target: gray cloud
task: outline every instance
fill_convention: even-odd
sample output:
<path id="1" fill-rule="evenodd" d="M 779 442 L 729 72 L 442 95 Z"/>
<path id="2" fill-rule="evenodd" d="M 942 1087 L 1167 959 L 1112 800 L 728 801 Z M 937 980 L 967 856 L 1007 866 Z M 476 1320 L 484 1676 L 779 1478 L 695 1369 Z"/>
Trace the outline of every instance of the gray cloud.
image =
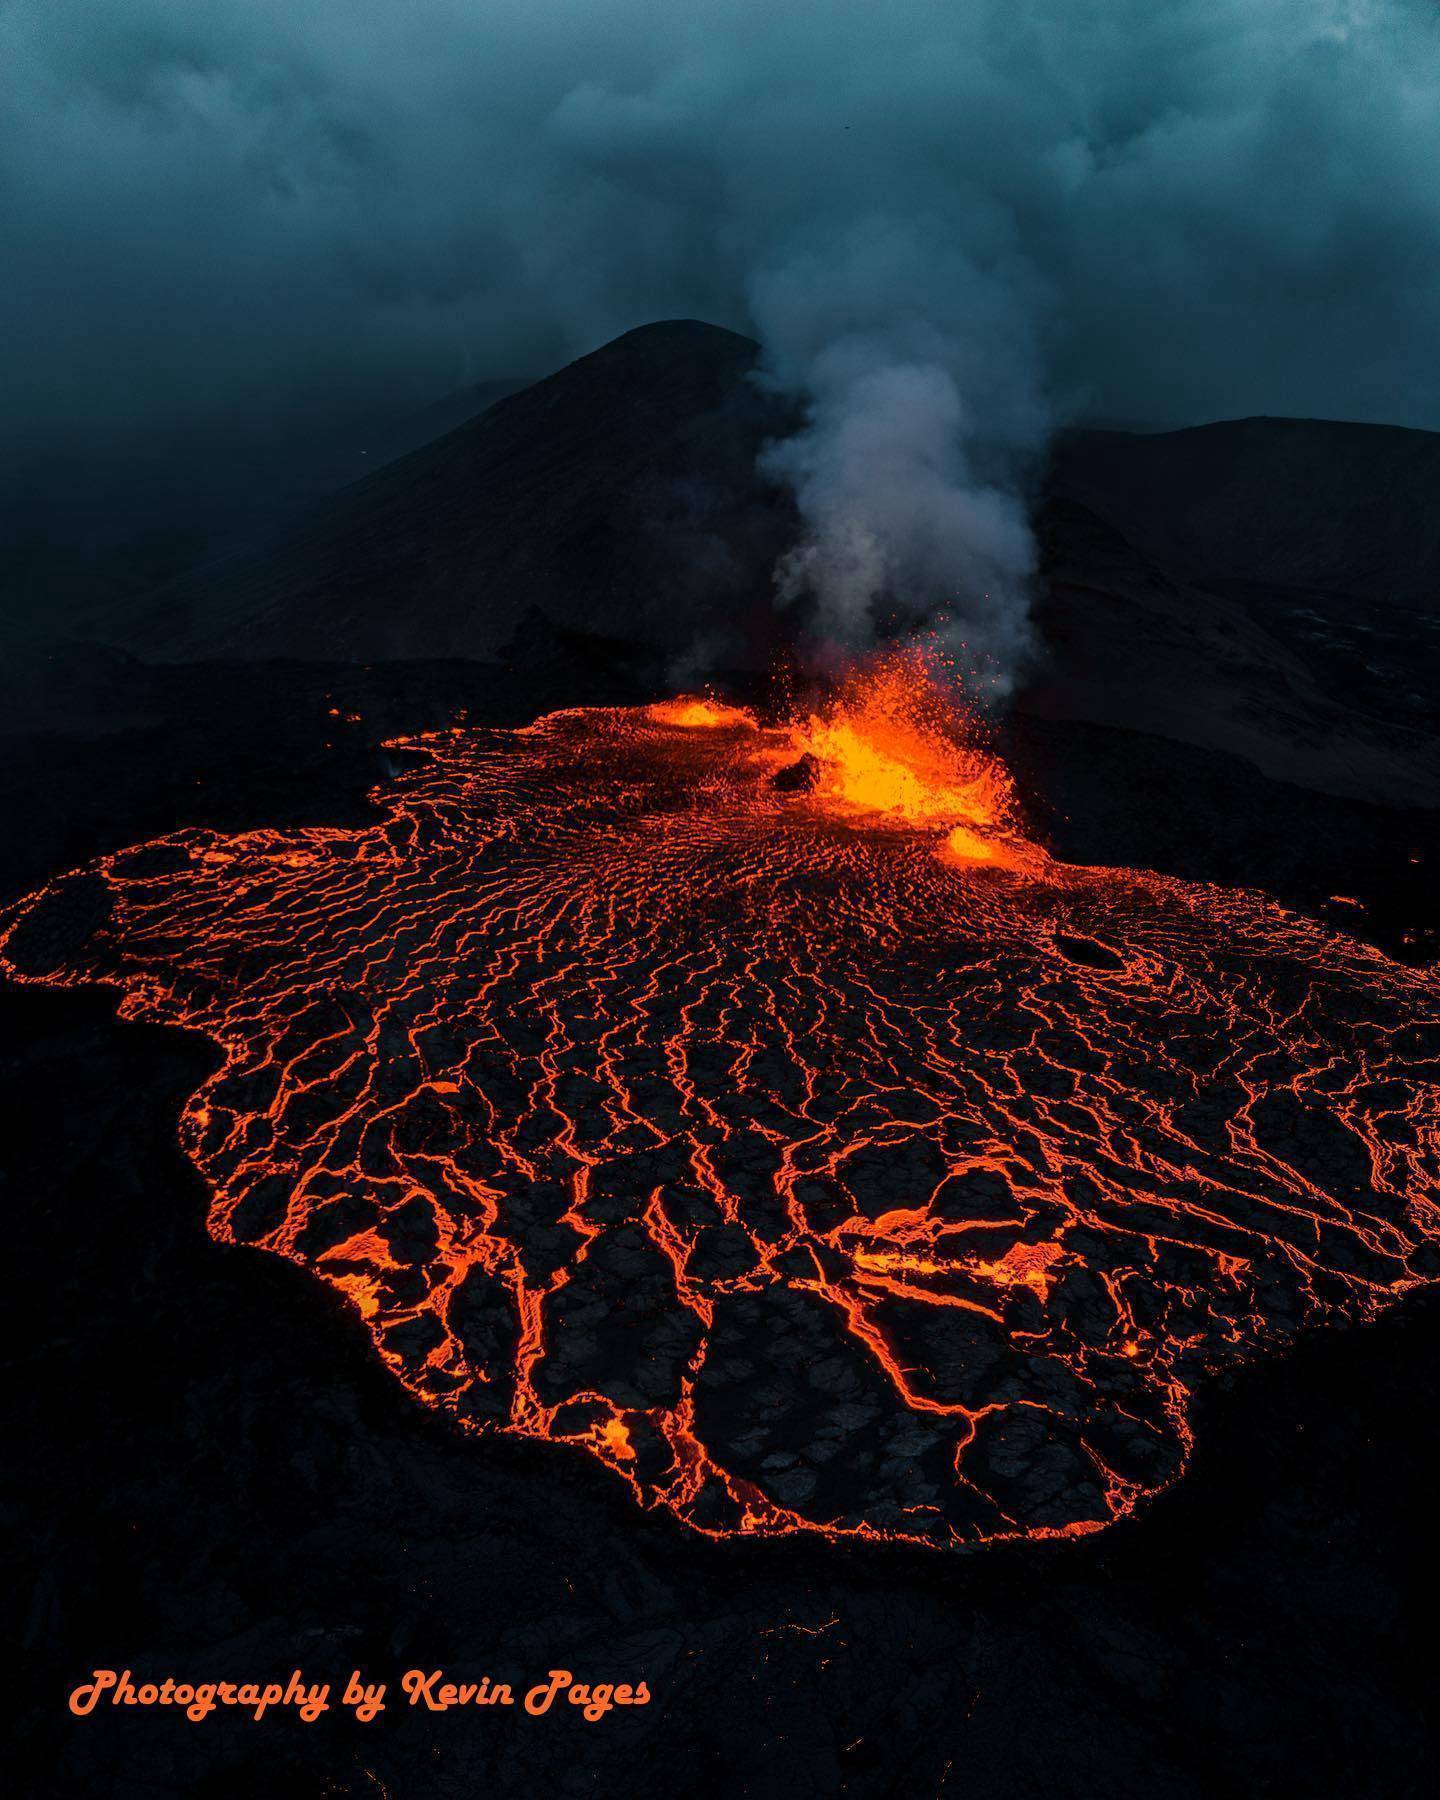
<path id="1" fill-rule="evenodd" d="M 772 456 L 795 485 L 811 531 L 787 575 L 814 585 L 836 630 L 860 629 L 876 603 L 950 604 L 982 649 L 1018 655 L 1029 553 L 1018 494 L 1049 423 L 1082 413 L 1188 420 L 1267 410 L 1440 426 L 1440 56 L 1430 0 L 969 0 L 689 0 L 606 0 L 565 8 L 524 0 L 11 0 L 0 15 L 0 221 L 6 249 L 0 328 L 10 444 L 168 430 L 262 436 L 281 418 L 432 395 L 462 381 L 546 369 L 648 318 L 694 314 L 761 334 L 773 379 L 807 399 L 811 429 Z"/>

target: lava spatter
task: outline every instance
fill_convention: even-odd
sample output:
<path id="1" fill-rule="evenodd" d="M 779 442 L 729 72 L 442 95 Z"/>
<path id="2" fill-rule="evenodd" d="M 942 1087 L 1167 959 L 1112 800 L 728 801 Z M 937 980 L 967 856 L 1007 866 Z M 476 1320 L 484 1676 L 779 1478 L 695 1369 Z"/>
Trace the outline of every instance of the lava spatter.
<path id="1" fill-rule="evenodd" d="M 21 981 L 114 984 L 124 1016 L 189 1026 L 220 1045 L 225 1062 L 184 1108 L 181 1142 L 210 1187 L 212 1235 L 290 1257 L 346 1296 L 399 1380 L 465 1427 L 567 1442 L 605 1462 L 647 1502 L 710 1534 L 810 1531 L 941 1545 L 1087 1534 L 1126 1514 L 1184 1468 L 1196 1380 L 1321 1322 L 1360 1321 L 1440 1269 L 1440 982 L 1249 893 L 1056 863 L 1026 837 L 1005 769 L 967 737 L 916 663 L 900 659 L 864 676 L 818 716 L 777 728 L 711 699 L 553 714 L 520 731 L 453 731 L 404 742 L 417 766 L 377 794 L 377 822 L 363 830 L 187 831 L 102 859 L 21 902 L 6 923 L 4 969 Z M 803 757 L 814 779 L 776 784 Z"/>

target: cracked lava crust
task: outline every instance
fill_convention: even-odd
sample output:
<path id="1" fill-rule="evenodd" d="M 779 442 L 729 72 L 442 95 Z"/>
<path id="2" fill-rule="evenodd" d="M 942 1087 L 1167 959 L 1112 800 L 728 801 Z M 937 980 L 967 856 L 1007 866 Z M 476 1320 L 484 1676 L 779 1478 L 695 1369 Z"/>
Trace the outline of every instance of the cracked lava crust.
<path id="1" fill-rule="evenodd" d="M 181 1142 L 211 1190 L 211 1234 L 290 1257 L 346 1295 L 399 1380 L 462 1425 L 579 1445 L 690 1526 L 715 1535 L 803 1530 L 947 1545 L 1089 1533 L 1126 1514 L 1184 1469 L 1196 1379 L 1319 1323 L 1359 1321 L 1440 1270 L 1440 982 L 1250 893 L 1052 861 L 1022 834 L 1005 770 L 949 720 L 924 668 L 901 657 L 859 681 L 821 716 L 774 728 L 712 701 L 556 713 L 521 731 L 459 730 L 404 742 L 418 765 L 374 796 L 382 814 L 368 829 L 179 833 L 99 860 L 19 903 L 6 922 L 4 970 L 25 982 L 116 985 L 123 1015 L 202 1031 L 225 1058 L 183 1110 Z"/>

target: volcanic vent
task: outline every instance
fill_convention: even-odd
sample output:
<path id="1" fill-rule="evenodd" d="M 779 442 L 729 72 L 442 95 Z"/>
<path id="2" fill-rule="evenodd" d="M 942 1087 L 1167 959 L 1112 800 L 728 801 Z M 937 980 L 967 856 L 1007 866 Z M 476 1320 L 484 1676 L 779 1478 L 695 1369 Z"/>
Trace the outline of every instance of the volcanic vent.
<path id="1" fill-rule="evenodd" d="M 366 830 L 179 834 L 103 859 L 26 899 L 7 922 L 3 967 L 20 980 L 118 986 L 123 1016 L 188 1025 L 216 1041 L 226 1061 L 184 1109 L 182 1143 L 212 1190 L 211 1233 L 291 1257 L 348 1297 L 401 1381 L 464 1425 L 578 1444 L 693 1527 L 713 1533 L 809 1530 L 947 1544 L 1095 1531 L 1174 1479 L 1187 1458 L 1190 1390 L 1206 1369 L 1283 1344 L 1314 1323 L 1362 1320 L 1439 1269 L 1440 983 L 1259 897 L 1126 870 L 1058 866 L 1024 837 L 1004 768 L 958 730 L 919 664 L 903 658 L 870 675 L 821 716 L 775 728 L 710 700 L 553 714 L 520 731 L 457 731 L 405 742 L 419 766 L 376 796 L 382 815 Z"/>

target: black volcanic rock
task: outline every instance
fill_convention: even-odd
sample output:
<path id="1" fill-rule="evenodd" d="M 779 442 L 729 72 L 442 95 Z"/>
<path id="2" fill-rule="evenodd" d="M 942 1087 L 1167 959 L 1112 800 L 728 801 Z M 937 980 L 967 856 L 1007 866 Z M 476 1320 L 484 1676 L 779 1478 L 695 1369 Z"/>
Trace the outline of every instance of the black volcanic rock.
<path id="1" fill-rule="evenodd" d="M 1133 729 L 1244 757 L 1270 777 L 1386 804 L 1434 806 L 1440 798 L 1440 604 L 1440 434 L 1363 424 L 1256 418 L 1168 433 L 1074 432 L 1057 443 L 1039 521 L 1044 577 L 1036 611 L 1046 653 L 1023 704 L 1042 716 Z"/>
<path id="2" fill-rule="evenodd" d="M 1434 610 L 1440 594 L 1440 434 L 1396 427 L 1320 420 L 1254 417 L 1168 432 L 1078 431 L 1061 439 L 1052 463 L 1054 493 L 1107 519 L 1139 548 L 1176 573 L 1349 594 L 1393 605 Z"/>
<path id="3" fill-rule="evenodd" d="M 1405 807 L 1440 803 L 1440 622 L 1433 615 L 1347 595 L 1182 574 L 1141 549 L 1109 520 L 1068 498 L 1051 498 L 1038 516 L 1044 563 L 1035 612 L 1043 649 L 1019 704 L 1032 716 L 1141 732 L 1244 758 L 1269 777 L 1331 793 Z"/>
<path id="4" fill-rule="evenodd" d="M 772 777 L 772 785 L 777 791 L 802 793 L 813 791 L 819 781 L 821 766 L 817 758 L 809 753 L 805 753 L 794 763 L 780 770 Z"/>
<path id="5" fill-rule="evenodd" d="M 741 656 L 753 633 L 763 639 L 773 626 L 772 569 L 794 530 L 788 503 L 756 480 L 755 461 L 763 443 L 792 423 L 781 403 L 749 381 L 759 348 L 748 338 L 694 321 L 671 321 L 633 331 L 325 501 L 297 526 L 198 570 L 160 593 L 133 630 L 112 623 L 133 647 L 173 659 L 213 653 L 363 660 L 445 656 L 488 658 L 502 652 L 521 627 L 533 639 L 536 619 L 562 631 L 657 645 L 671 653 Z"/>
<path id="6" fill-rule="evenodd" d="M 1039 611 L 1049 656 L 1026 703 L 1045 716 L 1145 731 L 1245 758 L 1272 777 L 1339 794 L 1399 805 L 1434 806 L 1440 797 L 1440 478 L 1440 434 L 1378 425 L 1277 418 L 1251 418 L 1171 432 L 1077 431 L 1056 444 L 1041 522 L 1046 578 Z"/>

